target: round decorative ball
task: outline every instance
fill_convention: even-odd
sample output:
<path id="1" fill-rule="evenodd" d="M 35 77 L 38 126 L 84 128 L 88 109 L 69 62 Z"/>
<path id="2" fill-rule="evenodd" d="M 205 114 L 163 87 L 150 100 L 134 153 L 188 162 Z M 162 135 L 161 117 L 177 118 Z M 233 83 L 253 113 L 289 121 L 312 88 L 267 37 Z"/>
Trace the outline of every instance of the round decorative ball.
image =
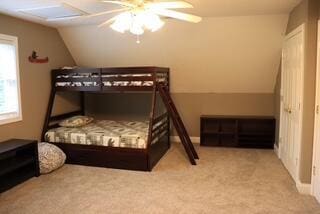
<path id="1" fill-rule="evenodd" d="M 51 172 L 59 168 L 64 165 L 66 159 L 66 155 L 65 154 L 61 149 L 54 145 L 49 143 L 48 143 L 43 142 L 38 144 L 38 151 L 39 161 L 40 173 L 42 174 L 46 174 Z"/>

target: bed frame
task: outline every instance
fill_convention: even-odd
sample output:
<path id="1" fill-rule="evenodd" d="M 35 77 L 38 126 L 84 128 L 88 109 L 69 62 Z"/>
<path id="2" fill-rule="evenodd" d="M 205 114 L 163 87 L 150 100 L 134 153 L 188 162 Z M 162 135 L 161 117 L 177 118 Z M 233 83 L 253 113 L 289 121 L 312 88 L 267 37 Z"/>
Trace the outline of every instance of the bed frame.
<path id="1" fill-rule="evenodd" d="M 51 76 L 52 80 L 52 86 L 46 115 L 41 138 L 45 141 L 45 133 L 50 129 L 58 127 L 58 122 L 69 117 L 77 115 L 85 115 L 85 98 L 84 94 L 87 92 L 100 93 L 149 91 L 152 92 L 152 106 L 149 119 L 149 127 L 147 145 L 146 149 L 139 149 L 115 147 L 70 144 L 66 143 L 55 143 L 51 142 L 63 150 L 66 154 L 67 158 L 66 162 L 70 164 L 78 164 L 82 165 L 146 171 L 150 171 L 157 163 L 170 147 L 170 123 L 168 111 L 161 115 L 156 115 L 156 98 L 158 91 L 157 84 L 161 84 L 169 93 L 169 68 L 153 67 L 128 67 L 124 68 L 90 68 L 60 69 L 52 70 Z M 59 115 L 52 116 L 52 111 L 56 94 L 58 92 L 69 92 L 71 91 L 80 93 L 81 101 L 80 110 Z M 144 84 L 132 84 L 139 82 Z M 162 124 L 156 126 L 154 124 Z"/>

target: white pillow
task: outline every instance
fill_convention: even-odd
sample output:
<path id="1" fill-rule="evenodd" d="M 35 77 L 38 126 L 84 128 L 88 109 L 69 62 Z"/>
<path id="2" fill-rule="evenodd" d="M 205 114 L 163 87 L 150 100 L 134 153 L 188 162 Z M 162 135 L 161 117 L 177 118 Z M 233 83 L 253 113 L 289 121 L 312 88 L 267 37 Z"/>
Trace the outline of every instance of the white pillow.
<path id="1" fill-rule="evenodd" d="M 39 163 L 40 173 L 42 174 L 46 174 L 51 172 L 59 168 L 64 165 L 66 159 L 66 155 L 65 154 L 61 149 L 54 145 L 47 143 L 43 142 L 38 144 L 38 149 Z"/>
<path id="2" fill-rule="evenodd" d="M 59 126 L 72 128 L 75 127 L 79 127 L 84 126 L 92 122 L 93 120 L 93 118 L 92 117 L 82 116 L 75 116 L 70 118 L 69 118 L 59 123 Z"/>

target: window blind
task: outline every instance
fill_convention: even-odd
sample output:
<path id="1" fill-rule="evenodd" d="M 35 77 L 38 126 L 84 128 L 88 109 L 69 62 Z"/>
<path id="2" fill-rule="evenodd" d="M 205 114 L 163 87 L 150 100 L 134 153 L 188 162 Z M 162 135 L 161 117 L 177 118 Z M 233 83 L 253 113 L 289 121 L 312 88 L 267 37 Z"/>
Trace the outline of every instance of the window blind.
<path id="1" fill-rule="evenodd" d="M 15 39 L 2 38 L 5 36 L 0 35 L 0 124 L 7 120 L 17 119 L 21 116 L 19 91 L 18 64 L 17 59 L 18 59 L 16 51 L 17 49 L 17 43 Z"/>

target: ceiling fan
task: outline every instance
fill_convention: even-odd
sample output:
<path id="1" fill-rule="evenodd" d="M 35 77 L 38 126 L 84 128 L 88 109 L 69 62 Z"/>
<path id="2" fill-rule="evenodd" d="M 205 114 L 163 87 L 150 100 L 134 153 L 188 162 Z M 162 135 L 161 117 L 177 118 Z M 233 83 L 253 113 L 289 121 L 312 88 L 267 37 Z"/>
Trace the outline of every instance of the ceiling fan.
<path id="1" fill-rule="evenodd" d="M 103 0 L 102 2 L 106 3 L 115 4 L 123 7 L 120 9 L 113 10 L 82 16 L 78 16 L 80 17 L 87 18 L 99 16 L 107 14 L 116 13 L 122 12 L 99 25 L 101 27 L 106 25 L 111 24 L 110 27 L 114 30 L 123 33 L 129 31 L 133 34 L 138 35 L 142 35 L 146 29 L 152 31 L 152 32 L 156 31 L 162 27 L 164 23 L 159 16 L 172 18 L 193 23 L 199 23 L 202 19 L 201 17 L 185 13 L 175 11 L 170 9 L 194 8 L 192 7 L 194 6 L 187 2 L 183 1 L 164 1 L 142 0 Z M 73 17 L 65 17 L 48 20 L 49 21 L 56 21 L 66 19 L 75 18 Z"/>

